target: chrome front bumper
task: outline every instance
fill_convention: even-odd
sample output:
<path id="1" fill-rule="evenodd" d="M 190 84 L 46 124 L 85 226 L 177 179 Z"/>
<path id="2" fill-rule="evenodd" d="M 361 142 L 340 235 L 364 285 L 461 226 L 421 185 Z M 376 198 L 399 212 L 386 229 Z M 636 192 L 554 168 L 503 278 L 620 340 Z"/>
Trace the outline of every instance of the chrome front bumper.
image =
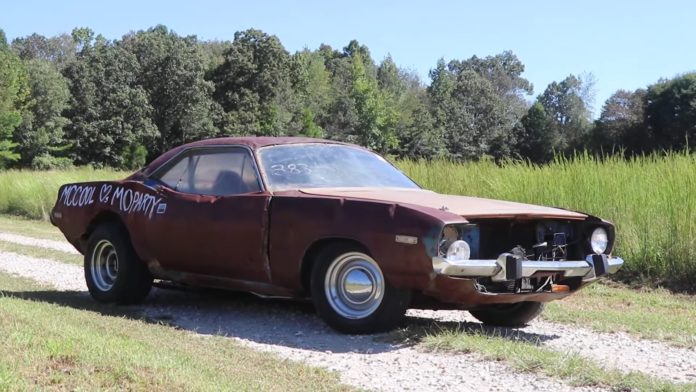
<path id="1" fill-rule="evenodd" d="M 508 253 L 503 253 L 496 259 L 453 261 L 440 257 L 433 257 L 432 261 L 434 271 L 439 274 L 457 277 L 489 277 L 496 282 L 513 280 L 527 277 L 531 277 L 537 273 L 547 272 L 560 273 L 565 277 L 581 277 L 585 280 L 592 280 L 607 274 L 616 273 L 622 266 L 624 262 L 621 258 L 604 255 L 588 255 L 585 260 L 571 261 L 543 261 L 522 259 Z"/>

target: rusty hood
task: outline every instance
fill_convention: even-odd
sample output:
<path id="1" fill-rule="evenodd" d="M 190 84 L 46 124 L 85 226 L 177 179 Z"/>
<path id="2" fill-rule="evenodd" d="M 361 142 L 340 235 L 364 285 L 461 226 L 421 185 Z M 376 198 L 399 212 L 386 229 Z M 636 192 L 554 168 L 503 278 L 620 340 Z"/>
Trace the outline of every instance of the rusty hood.
<path id="1" fill-rule="evenodd" d="M 304 194 L 320 196 L 363 199 L 403 204 L 408 204 L 443 210 L 468 218 L 552 218 L 581 220 L 587 218 L 587 215 L 580 213 L 557 208 L 547 207 L 507 201 L 489 199 L 465 196 L 440 194 L 429 190 L 401 188 L 308 188 L 299 190 Z"/>

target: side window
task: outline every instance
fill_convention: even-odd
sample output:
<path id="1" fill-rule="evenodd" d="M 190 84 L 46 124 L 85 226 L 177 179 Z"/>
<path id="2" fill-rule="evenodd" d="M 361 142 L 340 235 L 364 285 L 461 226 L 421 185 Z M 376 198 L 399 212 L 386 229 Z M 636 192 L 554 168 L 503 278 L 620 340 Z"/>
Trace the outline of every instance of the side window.
<path id="1" fill-rule="evenodd" d="M 175 190 L 183 192 L 190 192 L 190 167 L 192 164 L 191 158 L 188 154 L 182 158 L 158 177 L 158 180 Z"/>
<path id="2" fill-rule="evenodd" d="M 214 149 L 194 151 L 176 163 L 158 178 L 159 180 L 176 190 L 181 192 L 219 196 L 240 194 L 260 191 L 257 174 L 253 160 L 247 150 L 239 148 L 231 148 L 229 149 Z"/>

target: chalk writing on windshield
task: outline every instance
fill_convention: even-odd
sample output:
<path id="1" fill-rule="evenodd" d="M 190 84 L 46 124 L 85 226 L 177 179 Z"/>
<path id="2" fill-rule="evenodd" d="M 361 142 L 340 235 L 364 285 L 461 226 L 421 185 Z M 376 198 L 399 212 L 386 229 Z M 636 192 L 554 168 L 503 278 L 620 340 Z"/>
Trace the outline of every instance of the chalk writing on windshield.
<path id="1" fill-rule="evenodd" d="M 290 163 L 286 164 L 275 164 L 271 166 L 271 175 L 279 176 L 283 175 L 294 174 L 306 174 L 311 173 L 311 170 L 307 164 L 301 163 Z"/>

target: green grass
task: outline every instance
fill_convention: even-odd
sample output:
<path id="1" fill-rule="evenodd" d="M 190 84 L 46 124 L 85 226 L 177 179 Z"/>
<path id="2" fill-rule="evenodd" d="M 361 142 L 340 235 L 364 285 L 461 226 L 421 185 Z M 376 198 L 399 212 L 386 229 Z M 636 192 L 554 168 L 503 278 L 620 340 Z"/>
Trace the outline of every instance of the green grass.
<path id="1" fill-rule="evenodd" d="M 628 281 L 644 281 L 678 290 L 696 290 L 696 203 L 696 155 L 671 154 L 664 156 L 640 157 L 628 160 L 613 156 L 602 161 L 584 154 L 571 160 L 559 159 L 548 165 L 540 166 L 524 163 L 510 163 L 499 166 L 492 162 L 457 163 L 444 161 L 426 162 L 403 161 L 396 164 L 424 187 L 444 193 L 471 195 L 562 207 L 586 212 L 614 222 L 617 228 L 617 244 L 614 253 L 623 257 L 626 262 L 618 278 Z"/>
<path id="2" fill-rule="evenodd" d="M 451 352 L 470 352 L 477 353 L 489 360 L 503 361 L 516 370 L 543 374 L 550 377 L 562 379 L 574 386 L 600 386 L 619 391 L 696 391 L 696 384 L 677 384 L 655 378 L 639 372 L 624 373 L 617 370 L 603 368 L 592 361 L 572 352 L 564 353 L 543 348 L 534 342 L 519 340 L 514 336 L 503 336 L 496 332 L 476 327 L 466 328 L 460 329 L 453 329 L 425 335 L 422 339 L 423 346 L 428 350 Z"/>
<path id="3" fill-rule="evenodd" d="M 0 334 L 3 342 L 0 346 L 0 391 L 31 390 L 131 390 L 154 391 L 210 391 L 227 390 L 310 391 L 349 390 L 339 383 L 335 374 L 248 349 L 220 336 L 202 336 L 165 325 L 150 323 L 112 308 L 113 315 L 94 307 L 90 300 L 80 293 L 60 292 L 49 290 L 32 282 L 0 273 Z"/>
<path id="4" fill-rule="evenodd" d="M 31 219 L 25 217 L 9 215 L 0 215 L 0 232 L 6 232 L 28 236 L 36 238 L 65 241 L 65 238 L 58 228 L 55 227 L 46 221 Z"/>
<path id="5" fill-rule="evenodd" d="M 598 331 L 623 331 L 644 338 L 663 341 L 676 346 L 696 348 L 696 298 L 692 296 L 672 294 L 666 290 L 631 289 L 624 287 L 613 287 L 603 284 L 595 284 L 561 301 L 548 303 L 541 317 L 549 321 L 586 326 Z"/>
<path id="6" fill-rule="evenodd" d="M 0 171 L 0 213 L 16 214 L 36 219 L 48 220 L 49 213 L 57 198 L 57 192 L 60 186 L 66 183 L 101 180 L 123 179 L 128 173 L 109 170 L 97 170 L 85 167 L 77 169 L 64 171 L 38 171 L 18 170 Z"/>

